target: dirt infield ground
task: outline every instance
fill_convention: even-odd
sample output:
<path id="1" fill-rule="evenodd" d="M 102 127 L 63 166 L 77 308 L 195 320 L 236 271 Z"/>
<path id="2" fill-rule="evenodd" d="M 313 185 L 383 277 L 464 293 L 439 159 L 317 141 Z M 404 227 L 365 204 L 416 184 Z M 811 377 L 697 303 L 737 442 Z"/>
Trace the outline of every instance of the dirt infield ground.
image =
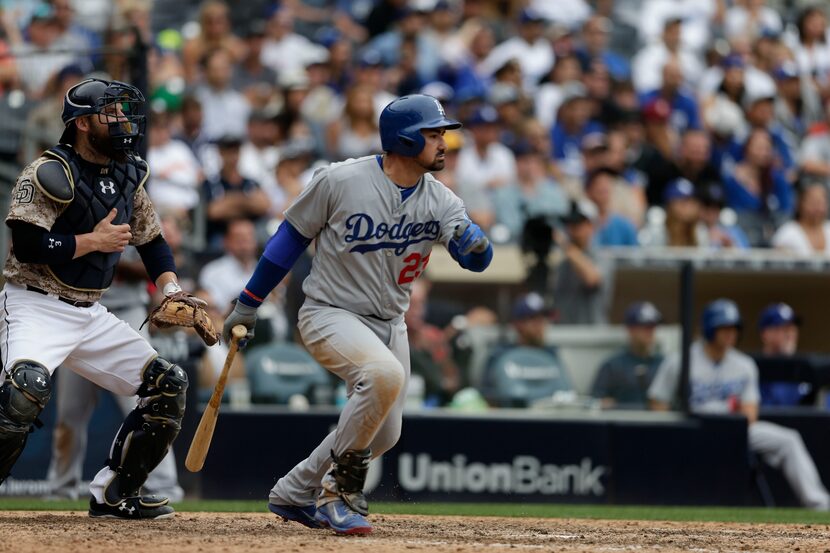
<path id="1" fill-rule="evenodd" d="M 173 520 L 140 522 L 89 519 L 83 512 L 38 512 L 0 511 L 0 551 L 19 553 L 78 553 L 139 551 L 162 553 L 326 552 L 349 553 L 429 552 L 450 553 L 513 551 L 538 551 L 564 553 L 636 551 L 641 552 L 807 552 L 830 553 L 830 525 L 724 524 L 720 523 L 456 517 L 377 515 L 372 517 L 376 533 L 366 537 L 338 537 L 327 531 L 306 529 L 298 525 L 285 523 L 268 514 L 198 513 L 179 513 Z"/>

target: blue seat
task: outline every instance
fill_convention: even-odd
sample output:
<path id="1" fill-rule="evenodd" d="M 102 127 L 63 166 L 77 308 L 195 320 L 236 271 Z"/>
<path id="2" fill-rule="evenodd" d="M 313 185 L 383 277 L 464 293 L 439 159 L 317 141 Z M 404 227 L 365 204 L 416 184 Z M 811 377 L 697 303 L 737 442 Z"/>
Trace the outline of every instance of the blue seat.
<path id="1" fill-rule="evenodd" d="M 277 343 L 258 346 L 246 352 L 245 366 L 251 392 L 252 403 L 287 404 L 291 396 L 298 394 L 306 396 L 310 403 L 319 404 L 331 403 L 332 385 L 328 372 L 318 364 L 310 354 L 300 346 L 292 343 Z"/>
<path id="2" fill-rule="evenodd" d="M 556 391 L 574 391 L 570 376 L 556 354 L 549 349 L 525 347 L 521 346 L 507 349 L 493 356 L 485 369 L 483 384 L 483 394 L 493 405 L 501 407 L 526 407 L 536 400 L 552 397 Z"/>

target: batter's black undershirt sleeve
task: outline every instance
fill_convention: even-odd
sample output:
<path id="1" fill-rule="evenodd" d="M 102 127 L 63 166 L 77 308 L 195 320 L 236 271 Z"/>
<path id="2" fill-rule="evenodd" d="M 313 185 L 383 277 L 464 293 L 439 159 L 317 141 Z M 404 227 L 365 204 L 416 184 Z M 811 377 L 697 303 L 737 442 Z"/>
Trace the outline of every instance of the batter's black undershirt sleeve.
<path id="1" fill-rule="evenodd" d="M 15 257 L 22 263 L 51 264 L 57 264 L 69 262 L 73 259 L 76 247 L 75 236 L 53 233 L 31 223 L 20 221 L 10 221 L 8 224 L 12 231 L 12 243 Z"/>
<path id="2" fill-rule="evenodd" d="M 157 278 L 165 272 L 176 272 L 176 268 L 174 258 L 171 249 L 161 234 L 160 234 L 147 243 L 137 246 L 137 250 L 152 282 L 156 282 Z"/>

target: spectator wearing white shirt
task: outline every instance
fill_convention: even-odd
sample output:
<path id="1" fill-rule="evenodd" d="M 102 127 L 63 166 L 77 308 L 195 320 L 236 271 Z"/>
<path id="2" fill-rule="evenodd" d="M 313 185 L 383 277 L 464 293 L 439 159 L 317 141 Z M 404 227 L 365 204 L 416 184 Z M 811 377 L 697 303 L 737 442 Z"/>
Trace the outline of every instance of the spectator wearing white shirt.
<path id="1" fill-rule="evenodd" d="M 202 106 L 202 132 L 207 140 L 213 140 L 225 135 L 233 135 L 240 136 L 244 135 L 247 129 L 247 122 L 251 107 L 246 98 L 239 92 L 231 88 L 232 70 L 232 59 L 229 53 L 223 49 L 216 49 L 207 53 L 203 61 L 203 69 L 206 82 L 197 88 L 195 94 Z"/>
<path id="2" fill-rule="evenodd" d="M 799 15 L 796 24 L 798 36 L 789 38 L 788 45 L 792 51 L 801 73 L 814 79 L 825 97 L 830 90 L 830 44 L 827 17 L 822 6 L 816 5 L 806 7 Z"/>
<path id="3" fill-rule="evenodd" d="M 675 57 L 680 64 L 686 83 L 693 88 L 703 73 L 703 66 L 699 57 L 694 51 L 684 47 L 681 42 L 681 31 L 682 19 L 678 17 L 666 18 L 661 40 L 652 43 L 639 51 L 632 62 L 632 80 L 637 91 L 643 93 L 659 88 L 662 83 L 662 69 L 670 58 Z"/>
<path id="4" fill-rule="evenodd" d="M 312 60 L 319 58 L 325 48 L 312 42 L 307 38 L 293 31 L 294 19 L 290 9 L 277 7 L 274 11 L 267 23 L 267 37 L 261 51 L 261 62 L 266 66 L 279 73 L 286 71 L 302 69 Z"/>
<path id="5" fill-rule="evenodd" d="M 237 219 L 230 222 L 225 233 L 223 243 L 225 254 L 221 257 L 205 264 L 198 278 L 200 288 L 206 290 L 212 299 L 212 303 L 222 309 L 239 295 L 239 291 L 245 287 L 257 264 L 257 243 L 254 223 L 246 219 Z"/>
<path id="6" fill-rule="evenodd" d="M 725 33 L 728 38 L 743 36 L 754 39 L 760 36 L 764 32 L 780 34 L 783 29 L 781 18 L 778 12 L 765 5 L 765 0 L 737 0 L 734 5 L 727 10 L 724 23 Z"/>
<path id="7" fill-rule="evenodd" d="M 720 0 L 645 0 L 640 3 L 638 26 L 641 41 L 647 44 L 658 39 L 665 25 L 669 20 L 676 19 L 681 22 L 680 37 L 683 47 L 697 53 L 703 52 L 710 43 L 712 27 L 719 23 L 722 13 L 719 8 Z"/>
<path id="8" fill-rule="evenodd" d="M 484 72 L 491 75 L 511 59 L 517 59 L 521 68 L 524 86 L 529 91 L 533 91 L 538 85 L 540 79 L 550 71 L 554 63 L 554 52 L 549 40 L 543 36 L 545 25 L 545 20 L 541 14 L 532 8 L 526 8 L 521 11 L 517 30 L 518 34 L 495 46 L 483 63 Z"/>
<path id="9" fill-rule="evenodd" d="M 201 168 L 195 156 L 188 146 L 182 141 L 171 137 L 170 114 L 164 111 L 158 112 L 154 111 L 151 116 L 152 120 L 149 126 L 149 145 L 147 153 L 147 162 L 150 169 L 150 175 L 147 185 L 147 190 L 154 205 L 159 211 L 173 213 L 185 218 L 188 212 L 196 207 L 200 199 L 200 186 L 203 179 Z"/>
<path id="10" fill-rule="evenodd" d="M 279 137 L 279 132 L 274 113 L 264 110 L 254 110 L 248 120 L 247 140 L 241 145 L 238 166 L 241 175 L 258 183 L 271 200 L 272 215 L 277 206 L 282 206 L 284 199 L 284 194 L 277 183 L 275 171 L 279 158 L 279 150 L 276 144 Z"/>
<path id="11" fill-rule="evenodd" d="M 788 251 L 797 255 L 812 256 L 819 254 L 826 255 L 830 254 L 830 223 L 827 219 L 828 215 L 828 205 L 827 190 L 824 185 L 818 182 L 805 184 L 799 193 L 796 211 L 795 219 L 784 223 L 772 237 L 772 245 L 777 249 Z"/>
<path id="12" fill-rule="evenodd" d="M 500 128 L 498 114 L 493 106 L 485 105 L 477 108 L 465 124 L 472 138 L 460 151 L 456 172 L 459 196 L 463 199 L 472 219 L 483 227 L 489 227 L 494 218 L 491 195 L 491 191 L 516 180 L 516 164 L 514 155 L 507 147 L 498 141 Z"/>

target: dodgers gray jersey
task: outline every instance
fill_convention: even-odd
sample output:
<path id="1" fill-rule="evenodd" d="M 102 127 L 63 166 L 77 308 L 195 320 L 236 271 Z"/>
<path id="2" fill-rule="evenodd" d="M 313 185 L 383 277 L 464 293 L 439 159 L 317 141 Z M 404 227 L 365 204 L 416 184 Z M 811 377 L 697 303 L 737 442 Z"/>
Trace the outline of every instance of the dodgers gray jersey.
<path id="1" fill-rule="evenodd" d="M 690 348 L 690 407 L 693 412 L 704 413 L 728 413 L 732 411 L 732 398 L 737 399 L 742 404 L 759 404 L 758 370 L 754 361 L 748 356 L 734 349 L 728 351 L 720 363 L 715 364 L 705 353 L 701 341 L 695 341 Z M 650 399 L 667 403 L 672 403 L 679 385 L 680 369 L 680 354 L 676 353 L 663 361 L 647 393 Z"/>
<path id="2" fill-rule="evenodd" d="M 285 218 L 306 238 L 316 238 L 316 252 L 310 274 L 303 284 L 303 292 L 313 300 L 348 310 L 356 314 L 392 319 L 401 315 L 408 309 L 411 284 L 425 269 L 434 243 L 441 242 L 447 247 L 456 227 L 466 219 L 464 203 L 451 191 L 429 173 L 423 176 L 412 194 L 404 202 L 399 188 L 384 174 L 376 155 L 333 164 L 318 171 L 311 182 L 285 212 Z"/>

